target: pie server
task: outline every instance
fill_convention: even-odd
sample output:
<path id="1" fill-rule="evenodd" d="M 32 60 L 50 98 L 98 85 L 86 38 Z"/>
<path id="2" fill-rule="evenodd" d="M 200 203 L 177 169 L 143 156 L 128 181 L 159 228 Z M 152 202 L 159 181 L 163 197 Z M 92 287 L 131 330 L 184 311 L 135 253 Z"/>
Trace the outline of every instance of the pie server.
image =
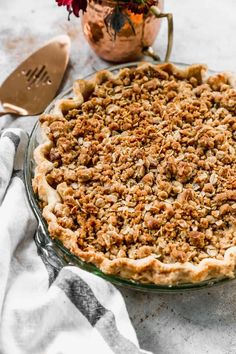
<path id="1" fill-rule="evenodd" d="M 62 36 L 55 37 L 44 46 L 35 52 L 16 68 L 13 73 L 10 74 L 0 87 L 0 100 L 3 111 L 0 112 L 0 116 L 8 113 L 26 116 L 27 115 L 36 115 L 42 113 L 46 107 L 52 100 L 55 96 L 60 85 L 69 60 L 70 45 L 70 41 L 69 37 L 65 35 L 60 35 Z"/>

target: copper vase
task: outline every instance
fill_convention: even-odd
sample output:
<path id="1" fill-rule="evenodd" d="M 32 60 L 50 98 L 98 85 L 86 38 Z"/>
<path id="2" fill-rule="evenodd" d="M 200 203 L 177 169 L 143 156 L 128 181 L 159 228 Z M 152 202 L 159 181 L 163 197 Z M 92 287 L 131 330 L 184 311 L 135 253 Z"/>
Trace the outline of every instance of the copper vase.
<path id="1" fill-rule="evenodd" d="M 159 0 L 156 6 L 152 7 L 147 14 L 136 14 L 125 7 L 122 8 L 122 12 L 125 16 L 126 22 L 118 33 L 112 34 L 107 27 L 107 21 L 104 19 L 109 19 L 109 16 L 117 5 L 117 0 L 101 0 L 99 1 L 89 0 L 86 12 L 82 15 L 82 25 L 84 34 L 88 42 L 95 53 L 103 59 L 113 62 L 121 62 L 132 61 L 140 59 L 145 52 L 155 57 L 149 49 L 153 43 L 160 29 L 161 21 L 161 17 L 167 17 L 168 21 L 168 46 L 165 60 L 168 61 L 171 52 L 173 33 L 173 22 L 171 14 L 162 14 L 164 0 Z M 122 7 L 122 2 L 119 2 L 119 6 Z"/>

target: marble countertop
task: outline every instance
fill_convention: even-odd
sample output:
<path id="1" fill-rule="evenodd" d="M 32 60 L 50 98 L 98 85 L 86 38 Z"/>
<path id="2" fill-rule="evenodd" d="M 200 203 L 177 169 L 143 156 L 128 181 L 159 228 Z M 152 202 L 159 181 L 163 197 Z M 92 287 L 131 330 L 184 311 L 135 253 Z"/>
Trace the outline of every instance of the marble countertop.
<path id="1" fill-rule="evenodd" d="M 137 333 L 142 349 L 151 350 L 156 354 L 203 354 L 207 353 L 222 354 L 236 353 L 236 280 L 221 285 L 206 289 L 173 294 L 150 294 L 121 289 L 132 321 Z M 81 77 L 95 70 L 105 67 L 107 63 L 99 59 L 92 51 L 84 39 L 78 19 L 71 17 L 71 21 L 67 22 L 67 16 L 63 8 L 57 8 L 53 0 L 42 0 L 38 1 L 24 0 L 19 1 L 13 0 L 4 1 L 0 0 L 0 13 L 1 17 L 0 32 L 0 82 L 29 54 L 53 36 L 66 33 L 71 37 L 72 42 L 71 59 L 62 88 L 69 87 L 75 78 Z M 172 61 L 188 63 L 207 63 L 210 68 L 217 70 L 236 71 L 236 0 L 203 0 L 165 0 L 165 10 L 174 14 L 174 25 L 175 29 L 173 50 L 171 58 Z M 37 117 L 14 118 L 10 116 L 0 117 L 0 129 L 10 126 L 23 127 L 30 132 Z M 163 25 L 154 47 L 163 58 L 166 44 L 166 25 L 163 21 Z"/>

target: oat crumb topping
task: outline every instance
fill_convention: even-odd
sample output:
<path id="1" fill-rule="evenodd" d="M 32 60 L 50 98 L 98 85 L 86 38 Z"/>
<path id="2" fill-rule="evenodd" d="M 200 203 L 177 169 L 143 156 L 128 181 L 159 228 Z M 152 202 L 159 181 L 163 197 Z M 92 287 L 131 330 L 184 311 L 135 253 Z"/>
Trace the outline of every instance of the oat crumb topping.
<path id="1" fill-rule="evenodd" d="M 59 225 L 74 232 L 77 238 L 77 246 L 84 251 L 93 251 L 104 254 L 110 260 L 123 257 L 137 259 L 152 255 L 163 263 L 188 262 L 195 264 L 206 258 L 223 259 L 226 249 L 236 245 L 236 91 L 230 84 L 226 75 L 220 74 L 211 77 L 203 83 L 200 76 L 194 75 L 184 78 L 168 70 L 168 66 L 161 68 L 152 66 L 143 68 L 123 69 L 118 77 L 112 77 L 97 85 L 81 106 L 64 112 L 64 118 L 52 119 L 42 116 L 41 123 L 48 119 L 48 138 L 54 143 L 48 154 L 48 160 L 53 163 L 53 169 L 46 174 L 47 181 L 60 195 L 61 201 L 56 204 L 54 210 Z"/>

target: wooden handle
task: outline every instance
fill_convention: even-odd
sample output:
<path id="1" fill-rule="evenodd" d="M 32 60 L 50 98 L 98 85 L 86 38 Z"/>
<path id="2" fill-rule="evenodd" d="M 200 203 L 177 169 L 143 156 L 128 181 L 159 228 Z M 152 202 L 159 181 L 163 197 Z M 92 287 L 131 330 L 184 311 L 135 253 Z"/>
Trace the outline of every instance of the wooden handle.
<path id="1" fill-rule="evenodd" d="M 19 113 L 17 112 L 5 110 L 6 111 L 0 111 L 0 117 L 8 114 L 15 115 L 19 115 Z"/>

